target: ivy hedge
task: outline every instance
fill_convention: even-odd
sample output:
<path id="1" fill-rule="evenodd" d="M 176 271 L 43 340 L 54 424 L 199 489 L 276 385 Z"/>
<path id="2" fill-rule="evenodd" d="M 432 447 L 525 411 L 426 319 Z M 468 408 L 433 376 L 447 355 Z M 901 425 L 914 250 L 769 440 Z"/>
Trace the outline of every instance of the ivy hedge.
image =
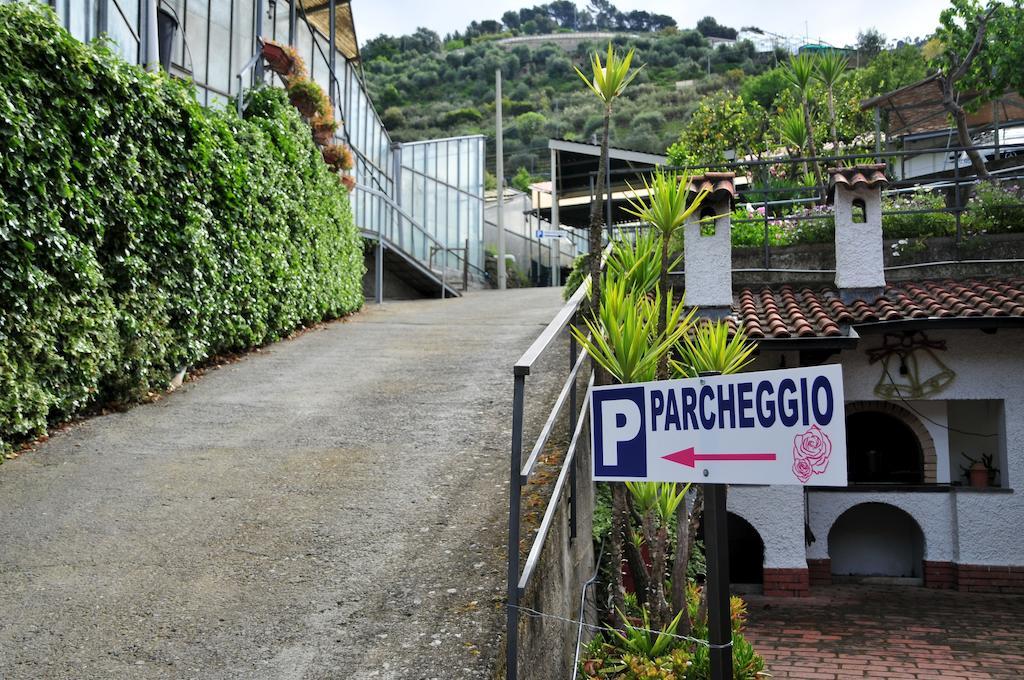
<path id="1" fill-rule="evenodd" d="M 301 325 L 349 313 L 362 305 L 363 246 L 353 220 L 347 192 L 321 159 L 308 127 L 279 90 L 267 88 L 253 92 L 244 120 L 231 110 L 205 110 L 196 103 L 189 85 L 126 63 L 103 44 L 82 44 L 67 33 L 50 10 L 26 2 L 0 6 L 0 451 L 96 404 L 132 401 L 166 385 L 173 371 L 223 352 L 242 350 L 280 338 Z"/>

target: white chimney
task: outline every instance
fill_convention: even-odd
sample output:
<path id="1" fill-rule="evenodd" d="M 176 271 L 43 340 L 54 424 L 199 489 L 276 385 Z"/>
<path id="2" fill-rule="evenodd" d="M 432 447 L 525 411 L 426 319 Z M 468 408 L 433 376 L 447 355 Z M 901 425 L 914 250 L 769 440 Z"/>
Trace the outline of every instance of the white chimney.
<path id="1" fill-rule="evenodd" d="M 881 209 L 881 189 L 888 181 L 884 173 L 885 163 L 829 169 L 830 179 L 828 199 L 834 203 L 836 272 L 835 282 L 844 301 L 848 302 L 859 297 L 874 298 L 881 294 L 885 287 Z"/>
<path id="2" fill-rule="evenodd" d="M 701 207 L 684 225 L 684 257 L 685 299 L 687 306 L 700 306 L 703 315 L 711 317 L 723 317 L 731 312 L 732 299 L 731 220 L 732 201 L 735 196 L 734 173 L 718 172 L 709 172 L 703 175 L 692 178 L 691 191 L 696 192 L 709 191 Z M 700 219 L 715 216 L 712 233 L 712 223 L 701 224 Z"/>

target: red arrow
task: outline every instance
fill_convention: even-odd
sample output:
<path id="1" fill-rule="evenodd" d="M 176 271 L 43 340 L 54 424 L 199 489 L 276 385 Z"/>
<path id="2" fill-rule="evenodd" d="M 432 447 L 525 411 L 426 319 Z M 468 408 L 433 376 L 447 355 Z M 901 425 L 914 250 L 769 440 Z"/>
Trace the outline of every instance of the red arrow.
<path id="1" fill-rule="evenodd" d="M 695 462 L 700 460 L 713 461 L 774 461 L 777 457 L 775 453 L 727 453 L 705 454 L 696 454 L 693 446 L 679 451 L 662 456 L 662 458 L 688 467 L 695 467 Z"/>

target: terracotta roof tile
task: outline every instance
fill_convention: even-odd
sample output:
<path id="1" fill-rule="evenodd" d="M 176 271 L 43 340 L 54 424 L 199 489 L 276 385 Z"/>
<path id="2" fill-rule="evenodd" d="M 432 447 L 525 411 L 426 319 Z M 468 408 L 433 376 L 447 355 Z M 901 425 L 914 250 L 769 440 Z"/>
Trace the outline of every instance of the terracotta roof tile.
<path id="1" fill-rule="evenodd" d="M 690 190 L 695 194 L 704 191 L 710 192 L 707 200 L 714 200 L 727 199 L 731 202 L 736 198 L 737 194 L 734 183 L 735 173 L 731 172 L 707 172 L 701 175 L 696 175 L 691 178 Z"/>
<path id="2" fill-rule="evenodd" d="M 834 199 L 835 187 L 840 184 L 852 189 L 871 188 L 888 184 L 888 180 L 885 174 L 886 164 L 877 164 L 861 165 L 839 168 L 828 168 L 830 179 L 827 199 L 830 204 Z"/>
<path id="3" fill-rule="evenodd" d="M 876 299 L 856 299 L 846 305 L 834 288 L 815 290 L 806 287 L 798 290 L 788 285 L 755 289 L 742 288 L 735 295 L 731 327 L 742 327 L 750 338 L 785 338 L 838 337 L 847 333 L 843 326 L 902 320 L 998 317 L 1024 317 L 1024 279 L 1015 278 L 1006 280 L 966 281 L 941 280 L 893 283 Z"/>

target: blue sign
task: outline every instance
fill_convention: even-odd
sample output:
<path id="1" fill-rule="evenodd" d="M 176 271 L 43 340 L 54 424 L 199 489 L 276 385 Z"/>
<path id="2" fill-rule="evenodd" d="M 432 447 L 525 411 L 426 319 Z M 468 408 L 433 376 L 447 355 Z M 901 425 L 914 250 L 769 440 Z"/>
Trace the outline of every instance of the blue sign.
<path id="1" fill-rule="evenodd" d="M 645 421 L 644 387 L 622 387 L 593 392 L 593 404 L 594 432 L 601 434 L 594 439 L 594 462 L 596 475 L 604 477 L 616 477 L 643 478 L 647 476 L 647 449 Z"/>

